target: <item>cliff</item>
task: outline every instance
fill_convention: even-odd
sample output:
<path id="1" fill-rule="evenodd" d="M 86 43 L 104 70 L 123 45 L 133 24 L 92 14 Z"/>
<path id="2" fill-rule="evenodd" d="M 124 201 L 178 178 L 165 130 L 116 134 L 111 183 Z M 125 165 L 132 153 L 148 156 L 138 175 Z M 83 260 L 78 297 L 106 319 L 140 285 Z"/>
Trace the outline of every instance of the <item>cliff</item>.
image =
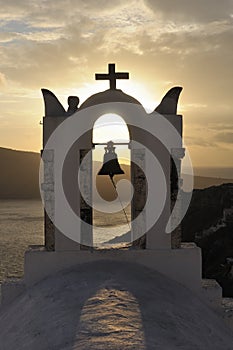
<path id="1" fill-rule="evenodd" d="M 233 208 L 233 183 L 215 186 L 202 190 L 194 190 L 192 200 L 189 208 L 182 222 L 182 240 L 184 241 L 195 242 L 202 250 L 202 256 L 203 278 L 209 278 L 216 279 L 223 288 L 223 296 L 228 297 L 233 297 L 233 225 L 231 220 L 224 213 L 229 208 Z"/>

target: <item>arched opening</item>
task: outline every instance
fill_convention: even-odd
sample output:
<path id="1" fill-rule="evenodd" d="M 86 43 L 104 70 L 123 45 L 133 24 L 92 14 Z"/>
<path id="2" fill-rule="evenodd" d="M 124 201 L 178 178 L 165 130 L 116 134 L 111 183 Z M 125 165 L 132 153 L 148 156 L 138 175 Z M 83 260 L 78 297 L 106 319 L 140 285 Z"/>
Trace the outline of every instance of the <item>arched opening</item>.
<path id="1" fill-rule="evenodd" d="M 128 128 L 123 118 L 116 114 L 109 113 L 101 116 L 95 123 L 93 129 L 93 142 L 94 146 L 93 153 L 93 182 L 92 186 L 93 190 L 92 198 L 93 204 L 93 243 L 94 247 L 99 247 L 104 248 L 126 246 L 131 240 L 131 236 L 130 232 L 131 228 L 130 222 L 131 218 L 131 189 L 130 178 L 131 174 L 130 167 L 131 158 L 129 146 L 130 137 Z M 112 179 L 110 175 L 97 175 L 103 165 L 103 160 L 107 145 L 110 140 L 114 143 L 114 151 L 117 155 L 117 157 L 120 167 L 124 172 L 124 174 L 114 175 Z"/>

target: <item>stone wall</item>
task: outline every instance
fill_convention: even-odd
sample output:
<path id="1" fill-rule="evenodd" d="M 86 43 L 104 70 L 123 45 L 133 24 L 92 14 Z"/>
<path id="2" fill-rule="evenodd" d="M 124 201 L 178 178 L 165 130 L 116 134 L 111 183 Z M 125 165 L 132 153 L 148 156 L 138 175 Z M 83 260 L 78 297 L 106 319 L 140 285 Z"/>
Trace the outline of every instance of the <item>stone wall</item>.
<path id="1" fill-rule="evenodd" d="M 55 249 L 55 227 L 53 223 L 55 211 L 54 192 L 54 150 L 45 150 L 42 152 L 42 156 L 44 168 L 44 177 L 42 185 L 41 183 L 41 188 L 43 196 L 45 209 L 44 216 L 44 224 L 45 242 L 45 246 L 47 250 L 52 251 Z"/>

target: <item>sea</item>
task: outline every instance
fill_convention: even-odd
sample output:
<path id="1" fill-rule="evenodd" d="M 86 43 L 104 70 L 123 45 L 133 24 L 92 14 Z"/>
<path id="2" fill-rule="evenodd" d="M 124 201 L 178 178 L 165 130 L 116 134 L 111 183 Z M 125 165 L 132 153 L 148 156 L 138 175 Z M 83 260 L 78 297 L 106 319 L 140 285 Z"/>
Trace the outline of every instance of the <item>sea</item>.
<path id="1" fill-rule="evenodd" d="M 44 245 L 44 233 L 43 210 L 42 202 L 39 200 L 0 200 L 0 283 L 8 278 L 19 278 L 23 276 L 24 268 L 24 254 L 30 245 Z M 95 210 L 93 214 L 94 217 L 93 238 L 95 246 L 103 246 L 104 243 L 129 231 L 130 227 L 128 225 L 123 211 L 113 214 L 107 215 Z M 126 211 L 129 221 L 130 219 L 130 207 L 126 207 Z"/>

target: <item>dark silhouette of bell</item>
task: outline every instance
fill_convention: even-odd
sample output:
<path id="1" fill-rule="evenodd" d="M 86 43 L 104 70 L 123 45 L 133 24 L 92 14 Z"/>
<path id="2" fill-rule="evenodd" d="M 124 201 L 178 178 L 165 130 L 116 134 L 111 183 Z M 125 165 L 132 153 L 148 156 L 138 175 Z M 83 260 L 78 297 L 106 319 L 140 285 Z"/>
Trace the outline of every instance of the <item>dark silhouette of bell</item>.
<path id="1" fill-rule="evenodd" d="M 115 152 L 114 142 L 110 141 L 107 143 L 107 147 L 105 147 L 105 152 L 104 156 L 103 165 L 99 172 L 98 171 L 98 175 L 109 175 L 112 179 L 114 175 L 123 174 L 124 174 L 124 171 L 122 170 L 118 161 L 117 155 Z"/>

